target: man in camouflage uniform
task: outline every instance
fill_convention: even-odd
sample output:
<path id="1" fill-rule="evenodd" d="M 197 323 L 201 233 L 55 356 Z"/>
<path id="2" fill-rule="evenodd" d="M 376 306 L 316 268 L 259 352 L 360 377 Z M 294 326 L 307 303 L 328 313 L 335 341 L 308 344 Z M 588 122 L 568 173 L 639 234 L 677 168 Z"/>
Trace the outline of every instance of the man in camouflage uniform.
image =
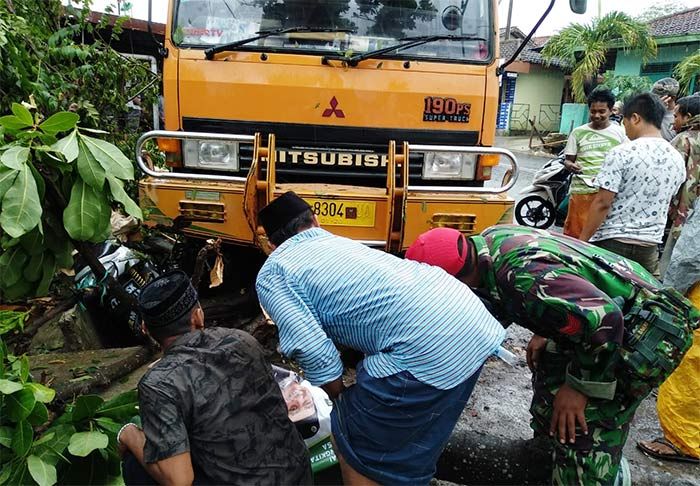
<path id="1" fill-rule="evenodd" d="M 663 278 L 671 258 L 674 247 L 680 235 L 681 229 L 688 217 L 700 193 L 700 96 L 695 96 L 682 98 L 676 106 L 674 128 L 678 131 L 678 135 L 671 141 L 671 145 L 680 152 L 686 163 L 686 181 L 671 202 L 669 213 L 669 218 L 671 226 L 660 264 L 660 271 Z"/>
<path id="2" fill-rule="evenodd" d="M 172 272 L 155 280 L 142 289 L 139 298 L 139 307 L 148 333 L 161 344 L 165 354 L 146 373 L 139 383 L 139 404 L 143 430 L 134 424 L 125 424 L 116 438 L 124 458 L 123 475 L 126 484 L 223 484 L 236 485 L 311 484 L 311 468 L 305 444 L 288 416 L 287 407 L 260 346 L 252 337 L 243 331 L 220 328 L 204 329 L 204 315 L 188 277 L 182 272 Z"/>
<path id="3" fill-rule="evenodd" d="M 551 436 L 554 444 L 554 467 L 552 479 L 554 484 L 608 485 L 616 480 L 630 423 L 638 406 L 650 391 L 650 386 L 618 370 L 618 352 L 623 340 L 624 322 L 623 309 L 628 309 L 635 301 L 637 293 L 632 281 L 642 281 L 658 288 L 659 282 L 640 265 L 613 253 L 575 239 L 521 226 L 503 225 L 493 227 L 466 240 L 457 230 L 438 228 L 421 235 L 408 251 L 405 257 L 446 268 L 455 257 L 463 262 L 462 270 L 455 275 L 492 304 L 502 323 L 516 322 L 536 333 L 528 347 L 528 363 L 533 371 L 532 427 L 537 435 Z M 620 273 L 623 278 L 605 268 L 600 259 Z M 449 247 L 456 248 L 456 253 L 450 254 Z M 450 247 L 446 246 L 445 239 L 451 239 Z"/>

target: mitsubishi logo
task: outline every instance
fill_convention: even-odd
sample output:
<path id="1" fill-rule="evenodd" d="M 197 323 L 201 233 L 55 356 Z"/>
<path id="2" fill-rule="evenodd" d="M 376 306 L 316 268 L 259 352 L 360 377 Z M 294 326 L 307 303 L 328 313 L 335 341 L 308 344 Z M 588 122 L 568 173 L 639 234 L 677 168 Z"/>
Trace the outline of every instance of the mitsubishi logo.
<path id="1" fill-rule="evenodd" d="M 343 110 L 337 108 L 339 103 L 334 95 L 330 101 L 330 108 L 325 109 L 322 115 L 324 117 L 330 117 L 334 115 L 339 118 L 345 118 Z"/>

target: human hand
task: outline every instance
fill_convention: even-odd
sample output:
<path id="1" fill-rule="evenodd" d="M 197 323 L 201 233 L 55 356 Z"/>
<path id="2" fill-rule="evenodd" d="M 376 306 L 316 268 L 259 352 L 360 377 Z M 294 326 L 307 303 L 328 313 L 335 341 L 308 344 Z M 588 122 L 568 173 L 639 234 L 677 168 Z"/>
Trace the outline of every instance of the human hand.
<path id="1" fill-rule="evenodd" d="M 539 363 L 539 359 L 546 346 L 547 338 L 537 335 L 533 335 L 527 347 L 526 354 L 526 359 L 528 367 L 533 373 L 537 368 Z"/>
<path id="2" fill-rule="evenodd" d="M 553 406 L 553 414 L 550 426 L 550 436 L 554 438 L 558 431 L 559 442 L 565 445 L 567 438 L 569 443 L 575 443 L 577 421 L 586 436 L 588 432 L 584 411 L 587 404 L 587 396 L 575 390 L 565 383 L 561 386 L 556 395 Z"/>
<path id="3" fill-rule="evenodd" d="M 661 99 L 662 103 L 666 106 L 667 110 L 671 111 L 675 108 L 675 104 L 674 99 L 670 96 L 663 96 L 659 99 Z"/>
<path id="4" fill-rule="evenodd" d="M 582 169 L 581 165 L 573 161 L 569 160 L 565 160 L 564 164 L 565 168 L 571 172 L 575 173 L 579 173 L 583 170 Z"/>

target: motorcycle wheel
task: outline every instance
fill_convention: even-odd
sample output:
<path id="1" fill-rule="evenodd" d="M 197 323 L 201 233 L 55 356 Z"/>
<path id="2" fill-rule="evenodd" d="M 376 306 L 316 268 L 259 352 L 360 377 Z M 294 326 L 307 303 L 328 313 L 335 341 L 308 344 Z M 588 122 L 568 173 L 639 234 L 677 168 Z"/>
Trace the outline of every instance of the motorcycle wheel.
<path id="1" fill-rule="evenodd" d="M 547 229 L 554 223 L 556 216 L 556 211 L 552 203 L 535 194 L 524 198 L 518 202 L 515 208 L 515 219 L 521 225 L 541 229 Z"/>

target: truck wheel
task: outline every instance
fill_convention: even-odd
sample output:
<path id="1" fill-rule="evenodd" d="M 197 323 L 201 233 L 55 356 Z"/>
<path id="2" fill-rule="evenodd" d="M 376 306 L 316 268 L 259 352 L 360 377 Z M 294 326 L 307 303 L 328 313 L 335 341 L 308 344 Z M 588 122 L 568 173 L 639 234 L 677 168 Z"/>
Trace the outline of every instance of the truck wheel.
<path id="1" fill-rule="evenodd" d="M 549 228 L 554 222 L 556 217 L 556 212 L 552 203 L 535 194 L 524 198 L 518 202 L 515 208 L 515 219 L 521 225 L 541 229 Z"/>

